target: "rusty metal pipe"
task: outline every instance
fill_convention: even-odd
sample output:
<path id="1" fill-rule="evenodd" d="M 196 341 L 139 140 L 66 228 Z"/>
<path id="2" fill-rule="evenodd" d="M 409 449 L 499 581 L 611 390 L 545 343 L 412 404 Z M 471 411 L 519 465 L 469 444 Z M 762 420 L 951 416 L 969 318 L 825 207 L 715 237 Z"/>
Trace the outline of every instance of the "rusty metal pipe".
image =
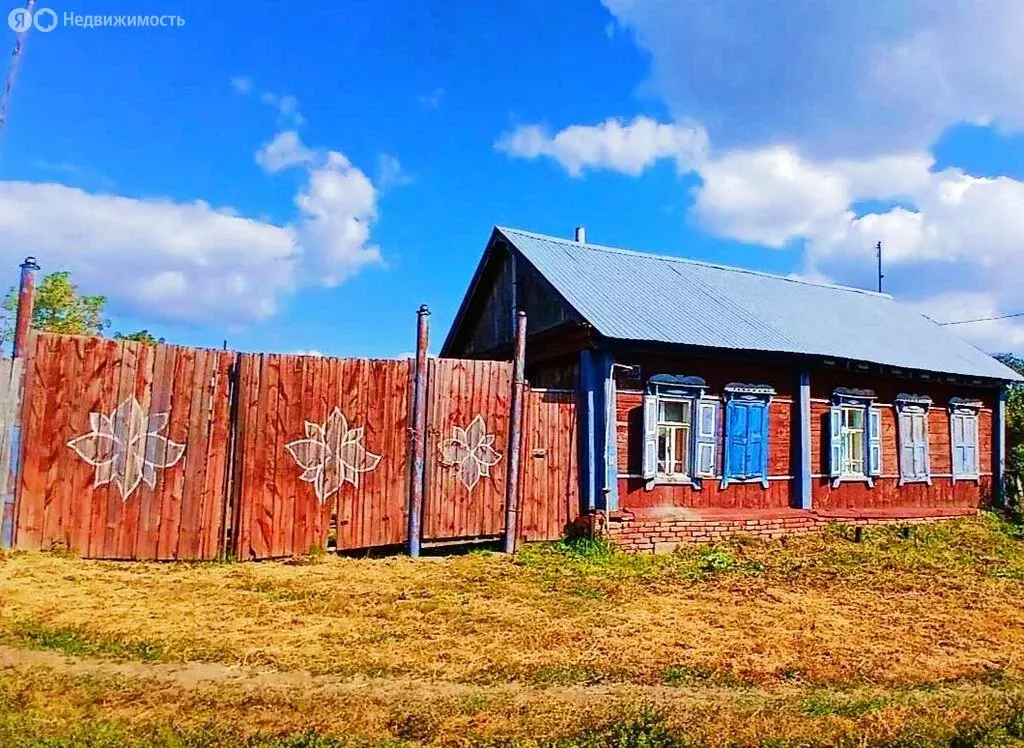
<path id="1" fill-rule="evenodd" d="M 24 356 L 30 330 L 34 304 L 35 284 L 35 274 L 40 268 L 34 257 L 26 257 L 20 267 L 21 273 L 15 329 L 13 344 L 13 358 Z"/>
<path id="2" fill-rule="evenodd" d="M 418 311 L 417 334 L 417 344 L 413 385 L 413 402 L 410 452 L 412 456 L 412 468 L 410 480 L 408 506 L 408 552 L 411 557 L 417 558 L 421 552 L 423 499 L 425 471 L 425 454 L 428 375 L 427 377 L 428 357 L 429 325 L 428 320 L 430 313 L 427 305 L 421 305 Z"/>
<path id="3" fill-rule="evenodd" d="M 511 554 L 515 552 L 518 536 L 518 514 L 519 464 L 522 442 L 523 397 L 525 386 L 525 362 L 527 318 L 525 312 L 521 311 L 517 313 L 515 336 L 515 346 L 508 449 L 508 459 L 506 475 L 506 501 L 504 551 Z"/>

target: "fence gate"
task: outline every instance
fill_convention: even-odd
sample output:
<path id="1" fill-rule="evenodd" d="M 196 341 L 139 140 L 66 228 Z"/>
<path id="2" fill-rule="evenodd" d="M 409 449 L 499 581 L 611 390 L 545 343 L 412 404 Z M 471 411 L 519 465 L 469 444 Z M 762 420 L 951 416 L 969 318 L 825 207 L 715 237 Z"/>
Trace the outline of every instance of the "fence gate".
<path id="1" fill-rule="evenodd" d="M 507 362 L 434 358 L 429 361 L 423 533 L 424 541 L 497 536 L 504 531 L 505 488 L 512 375 L 512 364 Z"/>
<path id="2" fill-rule="evenodd" d="M 526 541 L 556 540 L 563 536 L 567 525 L 578 514 L 579 494 L 577 429 L 577 396 L 574 390 L 527 390 L 524 400 L 523 437 L 520 467 L 519 510 L 519 538 Z"/>
<path id="3" fill-rule="evenodd" d="M 23 454 L 16 514 L 16 544 L 22 548 L 48 548 L 56 542 L 85 557 L 131 559 L 214 559 L 220 551 L 229 423 L 231 353 L 172 346 L 38 333 L 30 341 L 25 383 L 22 431 Z"/>
<path id="4" fill-rule="evenodd" d="M 260 559 L 308 553 L 313 547 L 327 548 L 332 515 L 336 518 L 338 549 L 367 548 L 405 543 L 407 532 L 406 508 L 408 465 L 410 363 L 403 360 L 343 359 L 293 355 L 247 354 L 240 356 L 239 392 L 233 510 L 233 546 L 238 559 Z"/>

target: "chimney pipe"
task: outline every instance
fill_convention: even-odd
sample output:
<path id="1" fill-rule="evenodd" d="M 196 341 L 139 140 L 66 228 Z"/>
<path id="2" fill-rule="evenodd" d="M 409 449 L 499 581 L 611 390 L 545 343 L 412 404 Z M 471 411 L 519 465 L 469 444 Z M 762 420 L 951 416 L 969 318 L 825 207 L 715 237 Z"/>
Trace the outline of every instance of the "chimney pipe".
<path id="1" fill-rule="evenodd" d="M 575 241 L 579 243 L 586 243 L 586 230 L 584 226 L 577 226 L 575 230 Z"/>

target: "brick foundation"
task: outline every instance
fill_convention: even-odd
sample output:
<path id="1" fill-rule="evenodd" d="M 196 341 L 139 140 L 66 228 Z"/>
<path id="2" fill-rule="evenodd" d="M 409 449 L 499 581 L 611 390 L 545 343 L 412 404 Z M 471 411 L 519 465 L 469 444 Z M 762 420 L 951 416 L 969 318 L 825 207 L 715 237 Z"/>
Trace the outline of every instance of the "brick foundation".
<path id="1" fill-rule="evenodd" d="M 670 512 L 637 514 L 626 512 L 613 513 L 606 521 L 603 515 L 593 515 L 585 520 L 587 529 L 606 538 L 625 551 L 636 553 L 670 552 L 680 545 L 724 540 L 737 535 L 743 535 L 771 539 L 823 531 L 829 523 L 840 522 L 852 526 L 866 526 L 884 524 L 922 524 L 975 515 L 977 510 L 960 509 L 953 511 L 939 511 L 917 510 L 913 513 L 883 513 L 859 512 L 825 513 L 797 510 L 778 510 L 769 512 L 725 513 Z"/>

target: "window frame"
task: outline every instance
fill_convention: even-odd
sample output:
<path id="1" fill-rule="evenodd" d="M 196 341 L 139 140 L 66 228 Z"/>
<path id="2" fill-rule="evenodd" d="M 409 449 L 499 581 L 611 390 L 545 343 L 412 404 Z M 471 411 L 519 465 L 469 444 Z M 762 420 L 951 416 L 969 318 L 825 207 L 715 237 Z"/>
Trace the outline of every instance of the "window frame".
<path id="1" fill-rule="evenodd" d="M 896 432 L 898 469 L 899 473 L 898 485 L 902 486 L 909 483 L 924 483 L 931 486 L 932 482 L 929 413 L 932 402 L 931 397 L 901 393 L 896 396 L 895 405 L 897 416 Z M 919 448 L 924 452 L 924 473 L 918 473 L 914 468 L 914 456 Z M 922 419 L 921 443 L 917 443 L 913 438 L 913 421 L 918 418 Z M 910 465 L 906 463 L 906 450 L 911 449 Z M 910 444 L 906 444 L 905 435 L 909 431 L 911 437 Z"/>
<path id="2" fill-rule="evenodd" d="M 834 391 L 829 417 L 829 475 L 834 489 L 844 482 L 863 482 L 873 488 L 875 478 L 881 477 L 883 464 L 881 438 L 881 410 L 875 406 L 876 396 L 872 390 L 839 388 Z M 863 441 L 862 472 L 847 471 L 846 446 L 854 433 L 861 433 Z M 863 413 L 863 426 L 859 430 L 844 426 L 847 413 Z"/>
<path id="3" fill-rule="evenodd" d="M 980 484 L 981 473 L 980 468 L 980 421 L 979 414 L 983 404 L 979 400 L 955 397 L 949 401 L 950 449 L 952 482 L 963 481 L 973 481 Z M 961 418 L 963 423 L 973 423 L 973 444 L 968 445 L 964 444 L 958 445 L 956 438 L 956 421 Z M 973 450 L 973 472 L 957 472 L 957 451 L 958 447 L 962 449 L 969 448 Z"/>
<path id="4" fill-rule="evenodd" d="M 658 431 L 657 469 L 657 479 L 662 482 L 689 482 L 693 468 L 692 448 L 694 425 L 695 401 L 693 397 L 688 397 L 665 395 L 658 395 L 657 400 L 657 418 L 656 423 Z M 683 465 L 684 472 L 677 472 L 673 470 L 665 471 L 661 469 L 661 463 L 673 463 L 667 467 L 674 467 L 677 460 L 673 457 L 670 461 L 663 458 L 661 446 L 661 431 L 665 428 L 670 429 L 671 439 L 673 447 L 670 452 L 675 455 L 674 447 L 678 436 L 682 432 L 685 446 Z M 686 406 L 687 418 L 681 421 L 668 421 L 662 417 L 663 405 L 673 403 Z"/>
<path id="5" fill-rule="evenodd" d="M 657 485 L 690 485 L 699 491 L 702 487 L 702 480 L 717 476 L 718 458 L 717 450 L 719 411 L 719 399 L 705 396 L 706 384 L 702 378 L 691 376 L 655 375 L 648 381 L 644 397 L 644 436 L 642 462 L 642 473 L 646 489 L 651 490 Z M 660 418 L 664 402 L 684 402 L 690 405 L 689 414 L 686 473 L 664 473 L 659 468 L 661 451 L 660 428 L 675 425 Z M 706 462 L 710 464 L 709 470 L 699 469 Z M 705 420 L 711 428 L 708 433 L 705 429 Z"/>
<path id="6" fill-rule="evenodd" d="M 722 479 L 719 487 L 724 489 L 731 483 L 760 483 L 764 489 L 768 489 L 768 467 L 770 447 L 770 410 L 772 398 L 776 394 L 774 388 L 766 385 L 731 383 L 724 388 L 725 400 L 725 413 L 723 425 L 722 468 Z M 754 407 L 762 409 L 761 453 L 757 472 L 736 472 L 731 457 L 733 450 L 733 421 L 737 416 L 737 407 Z M 745 444 L 744 464 L 748 463 L 750 456 L 750 432 L 748 419 L 747 434 Z"/>

